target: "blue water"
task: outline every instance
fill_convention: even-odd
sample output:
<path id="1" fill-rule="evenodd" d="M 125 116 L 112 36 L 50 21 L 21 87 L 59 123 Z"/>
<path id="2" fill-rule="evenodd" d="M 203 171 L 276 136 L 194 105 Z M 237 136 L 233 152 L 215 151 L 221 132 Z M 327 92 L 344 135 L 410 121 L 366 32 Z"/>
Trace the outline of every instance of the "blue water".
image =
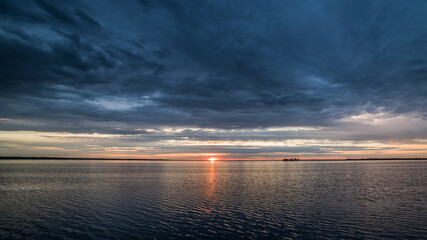
<path id="1" fill-rule="evenodd" d="M 206 238 L 213 239 L 254 238 L 259 239 L 271 238 L 288 239 L 335 239 L 339 238 L 358 239 L 427 239 L 427 161 L 363 161 L 341 162 L 251 162 L 247 161 L 217 162 L 213 164 L 209 162 L 85 161 L 2 160 L 0 164 L 0 239 L 34 238 L 39 239 L 59 238 L 66 239 L 172 239 Z"/>

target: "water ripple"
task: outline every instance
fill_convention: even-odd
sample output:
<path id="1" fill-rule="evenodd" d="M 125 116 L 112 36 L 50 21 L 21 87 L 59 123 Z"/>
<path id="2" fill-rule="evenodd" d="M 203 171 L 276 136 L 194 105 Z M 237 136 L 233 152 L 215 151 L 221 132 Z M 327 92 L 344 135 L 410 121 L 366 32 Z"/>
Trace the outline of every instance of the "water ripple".
<path id="1" fill-rule="evenodd" d="M 183 239 L 198 239 L 203 238 L 228 239 L 232 238 L 329 239 L 333 238 L 368 239 L 424 239 L 427 234 L 427 193 L 424 184 L 427 180 L 427 162 L 297 162 L 293 163 L 275 162 L 221 162 L 213 164 L 201 162 L 152 162 L 122 163 L 81 161 L 68 163 L 51 161 L 49 165 L 30 161 L 25 164 L 10 161 L 0 163 L 0 239 L 37 238 L 89 239 L 110 238 L 162 239 L 166 238 Z"/>

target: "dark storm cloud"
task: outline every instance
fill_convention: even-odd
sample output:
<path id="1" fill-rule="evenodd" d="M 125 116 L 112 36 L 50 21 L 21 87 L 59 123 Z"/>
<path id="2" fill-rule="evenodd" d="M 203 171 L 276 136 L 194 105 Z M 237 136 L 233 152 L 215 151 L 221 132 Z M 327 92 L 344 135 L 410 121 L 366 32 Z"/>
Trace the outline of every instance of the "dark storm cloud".
<path id="1" fill-rule="evenodd" d="M 85 21 L 91 25 L 95 27 L 101 27 L 101 26 L 97 21 L 93 19 L 85 13 L 78 9 L 74 9 L 75 14 L 82 20 Z"/>
<path id="2" fill-rule="evenodd" d="M 218 128 L 253 128 L 273 126 L 334 126 L 338 119 L 363 112 L 385 111 L 394 114 L 416 113 L 425 116 L 427 103 L 427 52 L 426 1 L 270 1 L 210 1 L 58 1 L 36 0 L 32 1 L 0 1 L 0 35 L 1 117 L 40 123 L 32 130 L 83 132 L 121 132 L 132 133 L 132 129 L 161 126 L 194 126 Z M 1 128 L 18 130 L 31 128 L 24 124 L 2 124 Z"/>
<path id="3" fill-rule="evenodd" d="M 52 5 L 48 3 L 41 0 L 35 0 L 35 1 L 39 7 L 45 11 L 50 15 L 56 19 L 64 23 L 74 25 L 75 23 L 73 19 L 69 16 L 65 12 L 58 9 Z"/>

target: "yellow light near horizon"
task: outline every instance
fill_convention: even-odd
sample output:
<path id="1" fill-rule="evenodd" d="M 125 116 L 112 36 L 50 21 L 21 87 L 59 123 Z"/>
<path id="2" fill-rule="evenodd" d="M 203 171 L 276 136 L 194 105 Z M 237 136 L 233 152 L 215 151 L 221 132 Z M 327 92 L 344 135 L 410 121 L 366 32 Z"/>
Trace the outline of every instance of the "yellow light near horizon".
<path id="1" fill-rule="evenodd" d="M 219 159 L 216 159 L 218 158 L 213 157 L 209 158 L 208 160 L 212 163 L 216 162 L 214 161 Z"/>

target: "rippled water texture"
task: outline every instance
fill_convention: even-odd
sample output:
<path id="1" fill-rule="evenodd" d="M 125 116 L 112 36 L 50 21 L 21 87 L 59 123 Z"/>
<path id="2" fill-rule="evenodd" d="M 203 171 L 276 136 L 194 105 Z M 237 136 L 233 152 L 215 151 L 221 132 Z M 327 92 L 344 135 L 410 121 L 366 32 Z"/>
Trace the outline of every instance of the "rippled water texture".
<path id="1" fill-rule="evenodd" d="M 133 161 L 129 162 L 99 161 L 62 161 L 2 160 L 0 164 L 0 235 L 1 239 L 12 238 L 93 238 L 215 238 L 315 238 L 319 239 L 346 238 L 394 239 L 409 238 L 425 239 L 427 235 L 427 161 L 313 162 L 251 162 L 247 161 L 221 162 L 155 162 Z"/>

